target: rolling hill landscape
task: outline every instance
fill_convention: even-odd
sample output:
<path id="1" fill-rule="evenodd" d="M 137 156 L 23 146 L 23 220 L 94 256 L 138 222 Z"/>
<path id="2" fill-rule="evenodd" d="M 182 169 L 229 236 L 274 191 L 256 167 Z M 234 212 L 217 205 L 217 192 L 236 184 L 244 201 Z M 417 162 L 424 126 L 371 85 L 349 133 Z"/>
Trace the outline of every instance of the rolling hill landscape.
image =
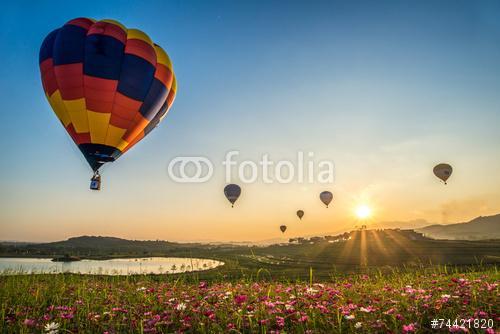
<path id="1" fill-rule="evenodd" d="M 436 224 L 416 229 L 418 231 L 429 237 L 436 239 L 463 240 L 477 240 L 500 239 L 500 214 L 495 215 L 475 218 L 468 222 L 443 225 Z"/>
<path id="2" fill-rule="evenodd" d="M 500 263 L 500 240 L 498 236 L 499 215 L 487 217 L 479 217 L 469 222 L 447 226 L 433 225 L 418 230 L 388 229 L 368 229 L 356 230 L 333 236 L 321 236 L 306 238 L 291 238 L 289 242 L 264 246 L 228 244 L 178 243 L 159 240 L 147 241 L 98 236 L 80 236 L 57 242 L 33 244 L 0 244 L 0 256 L 29 257 L 49 257 L 72 256 L 84 259 L 99 259 L 166 256 L 171 257 L 189 257 L 208 258 L 223 261 L 226 265 L 200 275 L 209 277 L 215 273 L 236 276 L 265 269 L 272 275 L 291 277 L 304 277 L 308 275 L 308 269 L 313 266 L 318 276 L 328 276 L 332 268 L 345 272 L 364 270 L 371 267 L 393 266 L 438 265 L 448 264 L 455 265 L 495 264 Z"/>

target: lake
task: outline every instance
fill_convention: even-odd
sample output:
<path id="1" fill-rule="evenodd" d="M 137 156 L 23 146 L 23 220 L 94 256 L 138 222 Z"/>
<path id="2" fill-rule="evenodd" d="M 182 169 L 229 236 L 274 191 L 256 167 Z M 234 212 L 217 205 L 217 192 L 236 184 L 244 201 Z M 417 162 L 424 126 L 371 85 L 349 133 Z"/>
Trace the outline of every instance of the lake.
<path id="1" fill-rule="evenodd" d="M 218 267 L 224 262 L 209 259 L 189 258 L 157 257 L 150 257 L 148 258 L 129 258 L 102 260 L 85 260 L 69 262 L 53 262 L 48 258 L 0 258 L 0 274 L 17 274 L 24 273 L 28 274 L 37 273 L 71 273 L 92 274 L 115 275 L 151 274 L 167 274 L 206 270 Z"/>

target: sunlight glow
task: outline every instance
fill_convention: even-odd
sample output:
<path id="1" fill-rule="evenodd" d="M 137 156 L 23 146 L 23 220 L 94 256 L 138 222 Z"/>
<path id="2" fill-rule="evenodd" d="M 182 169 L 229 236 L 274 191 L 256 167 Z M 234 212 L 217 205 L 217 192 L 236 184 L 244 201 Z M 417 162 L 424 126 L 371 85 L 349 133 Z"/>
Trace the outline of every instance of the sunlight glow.
<path id="1" fill-rule="evenodd" d="M 356 209 L 356 216 L 360 219 L 365 219 L 371 216 L 372 212 L 371 208 L 369 206 L 362 204 L 364 205 L 359 205 Z"/>

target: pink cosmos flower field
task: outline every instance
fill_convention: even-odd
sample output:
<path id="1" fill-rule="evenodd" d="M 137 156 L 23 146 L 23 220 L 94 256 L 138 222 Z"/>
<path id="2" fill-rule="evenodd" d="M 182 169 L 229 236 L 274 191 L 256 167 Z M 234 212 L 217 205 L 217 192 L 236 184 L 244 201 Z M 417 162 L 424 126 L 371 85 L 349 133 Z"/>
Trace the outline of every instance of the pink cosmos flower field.
<path id="1" fill-rule="evenodd" d="M 498 284 L 500 276 L 494 267 L 485 271 L 462 273 L 416 272 L 343 276 L 319 283 L 307 282 L 289 282 L 255 281 L 243 278 L 235 281 L 198 281 L 181 276 L 175 278 L 163 276 L 107 277 L 59 274 L 59 275 L 0 276 L 0 327 L 4 333 L 183 333 L 427 333 L 451 332 L 456 333 L 498 333 L 500 324 Z M 450 319 L 451 323 L 439 329 L 431 329 L 432 319 Z M 459 319 L 470 320 L 470 325 L 461 325 Z M 453 325 L 455 318 L 459 323 Z"/>

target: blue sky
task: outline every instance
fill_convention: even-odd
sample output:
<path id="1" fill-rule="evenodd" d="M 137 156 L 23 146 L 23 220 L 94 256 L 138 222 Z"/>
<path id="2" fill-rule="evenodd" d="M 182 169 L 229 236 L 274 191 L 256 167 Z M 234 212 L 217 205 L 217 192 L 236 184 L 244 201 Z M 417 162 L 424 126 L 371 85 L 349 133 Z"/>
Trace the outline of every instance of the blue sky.
<path id="1" fill-rule="evenodd" d="M 309 2 L 255 1 L 49 1 L 43 2 L 17 1 L 3 4 L 0 16 L 0 45 L 2 57 L 0 88 L 2 94 L 0 114 L 1 183 L 0 224 L 5 239 L 53 240 L 84 233 L 177 240 L 219 239 L 232 240 L 275 238 L 278 224 L 289 221 L 288 212 L 295 212 L 296 205 L 308 204 L 316 224 L 289 230 L 291 235 L 330 232 L 350 224 L 351 207 L 362 201 L 373 205 L 377 220 L 408 220 L 420 218 L 438 222 L 453 222 L 500 211 L 500 130 L 500 3 L 496 1 L 323 1 Z M 89 167 L 53 114 L 43 94 L 38 67 L 38 50 L 45 35 L 74 17 L 111 18 L 144 31 L 170 54 L 179 85 L 176 101 L 163 123 L 134 149 L 103 170 L 104 190 L 97 194 L 88 191 Z M 317 195 L 324 185 L 248 185 L 246 203 L 242 196 L 239 215 L 228 209 L 222 197 L 223 171 L 216 170 L 216 178 L 203 185 L 177 185 L 167 178 L 166 164 L 178 155 L 202 155 L 219 162 L 227 151 L 238 148 L 242 158 L 255 158 L 267 152 L 273 158 L 294 158 L 296 150 L 313 151 L 316 157 L 336 162 L 336 182 L 330 186 L 338 199 L 338 210 L 325 213 L 316 207 Z M 456 182 L 443 193 L 428 170 L 441 160 L 454 164 Z"/>

